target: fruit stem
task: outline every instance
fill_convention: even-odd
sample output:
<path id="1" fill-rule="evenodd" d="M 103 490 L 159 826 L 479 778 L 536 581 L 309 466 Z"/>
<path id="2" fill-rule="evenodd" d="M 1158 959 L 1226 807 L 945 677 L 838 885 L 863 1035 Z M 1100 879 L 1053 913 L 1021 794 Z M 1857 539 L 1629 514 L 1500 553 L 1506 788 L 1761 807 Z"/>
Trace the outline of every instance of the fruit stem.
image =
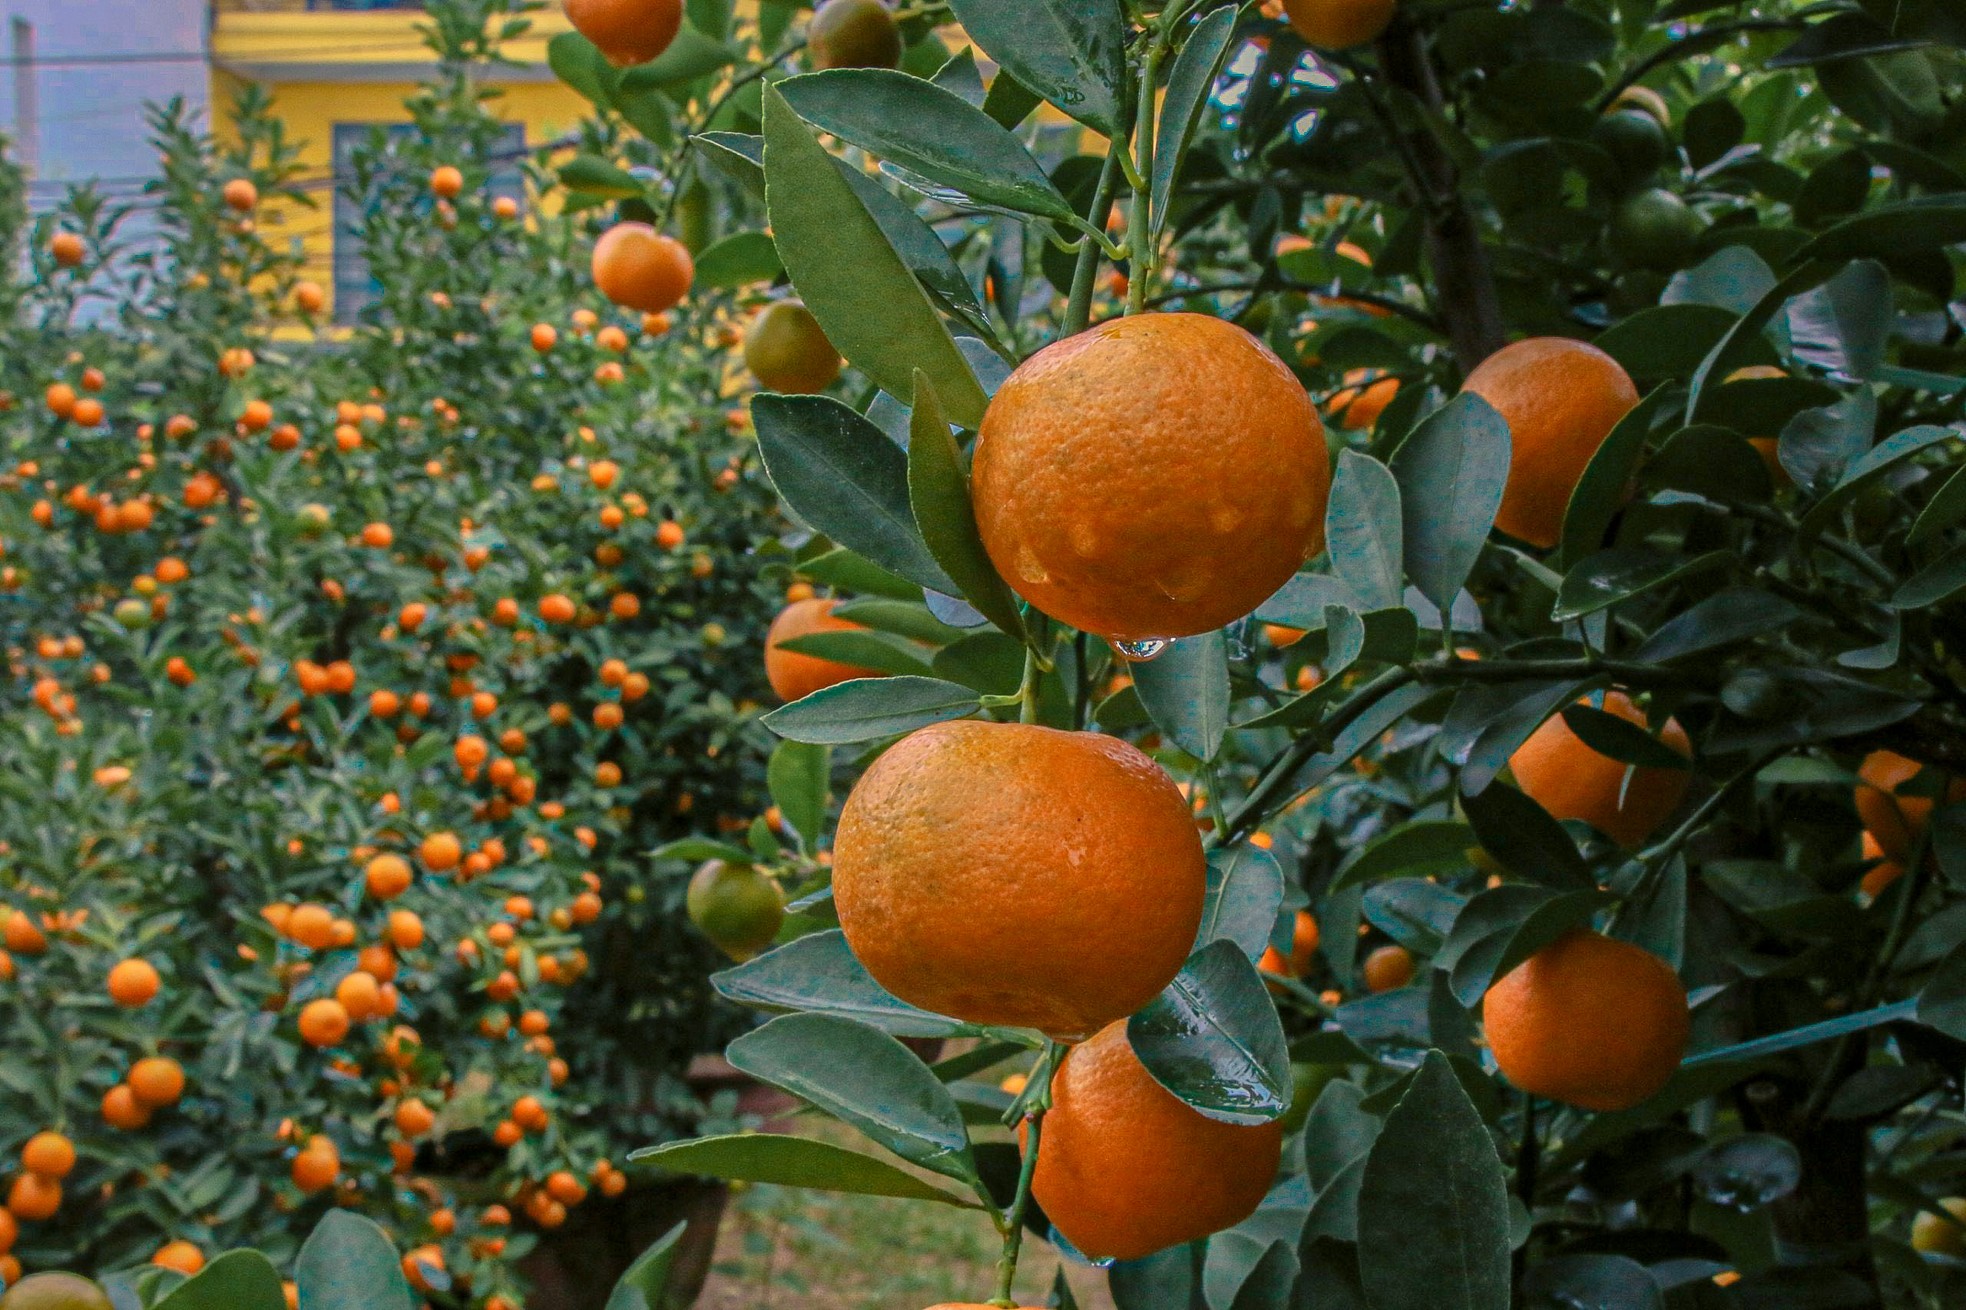
<path id="1" fill-rule="evenodd" d="M 1089 322 L 1091 304 L 1101 252 L 1099 243 L 1086 242 L 1080 248 L 1066 313 L 1060 335 L 1071 336 L 1084 330 Z M 1112 208 L 1125 147 L 1120 142 L 1112 142 L 1087 217 L 1093 227 L 1103 229 Z"/>
<path id="2" fill-rule="evenodd" d="M 1020 1100 L 1025 1128 L 1024 1152 L 1015 1196 L 1007 1212 L 1002 1251 L 998 1265 L 997 1294 L 991 1304 L 1002 1307 L 1016 1306 L 1012 1293 L 1021 1247 L 1022 1234 L 1040 1147 L 1043 1119 L 1051 1104 L 1051 1082 L 1064 1048 L 1057 1042 L 1048 1040 L 1035 1065 Z"/>
<path id="3" fill-rule="evenodd" d="M 1018 697 L 1020 704 L 1020 723 L 1031 724 L 1038 722 L 1038 689 L 1041 672 L 1040 657 L 1034 646 L 1027 646 L 1025 652 L 1024 669 Z"/>
<path id="4" fill-rule="evenodd" d="M 1136 162 L 1128 171 L 1129 182 L 1133 186 L 1128 241 L 1133 253 L 1128 279 L 1126 315 L 1143 313 L 1148 290 L 1156 271 L 1157 244 L 1152 233 L 1152 190 L 1150 182 L 1155 140 L 1155 93 L 1160 63 L 1166 50 L 1167 28 L 1160 29 L 1149 43 L 1141 64 L 1139 101 L 1135 117 L 1135 138 Z"/>

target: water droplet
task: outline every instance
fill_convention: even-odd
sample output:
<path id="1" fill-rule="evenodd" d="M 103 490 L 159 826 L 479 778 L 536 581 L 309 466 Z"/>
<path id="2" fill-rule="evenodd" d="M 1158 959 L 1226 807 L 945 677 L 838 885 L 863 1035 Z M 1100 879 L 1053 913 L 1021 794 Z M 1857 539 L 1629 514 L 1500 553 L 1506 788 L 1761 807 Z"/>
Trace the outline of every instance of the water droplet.
<path id="1" fill-rule="evenodd" d="M 1162 654 L 1172 643 L 1167 639 L 1150 638 L 1135 640 L 1109 640 L 1108 645 L 1122 659 L 1132 663 L 1143 663 L 1152 660 Z"/>

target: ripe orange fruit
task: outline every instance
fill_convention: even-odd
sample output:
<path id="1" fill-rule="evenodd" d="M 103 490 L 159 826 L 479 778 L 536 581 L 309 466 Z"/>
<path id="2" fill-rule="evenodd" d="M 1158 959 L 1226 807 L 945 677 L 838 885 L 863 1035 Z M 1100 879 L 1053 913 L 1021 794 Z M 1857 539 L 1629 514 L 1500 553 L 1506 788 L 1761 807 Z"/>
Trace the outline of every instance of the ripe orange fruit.
<path id="1" fill-rule="evenodd" d="M 833 887 L 841 924 L 853 952 L 880 983 L 904 1001 L 974 1023 L 1038 1028 L 1056 1037 L 1078 1039 L 1134 1012 L 1156 996 L 1185 962 L 1199 926 L 1205 880 L 1203 853 L 1187 802 L 1161 768 L 1130 744 L 1110 737 L 1021 724 L 959 721 L 924 727 L 889 749 L 862 776 L 844 806 L 835 843 Z"/>
<path id="2" fill-rule="evenodd" d="M 1510 766 L 1519 787 L 1558 819 L 1581 819 L 1630 850 L 1639 847 L 1678 806 L 1690 781 L 1689 771 L 1649 767 L 1633 768 L 1596 752 L 1576 736 L 1560 713 L 1547 720 L 1511 755 Z M 1643 728 L 1647 718 L 1624 692 L 1609 691 L 1596 707 Z M 1688 736 L 1675 719 L 1668 721 L 1658 738 L 1678 754 L 1691 758 Z"/>
<path id="3" fill-rule="evenodd" d="M 113 1001 L 119 1006 L 132 1009 L 144 1006 L 156 996 L 162 983 L 157 970 L 145 960 L 138 958 L 124 959 L 114 966 L 108 975 L 107 990 Z"/>
<path id="4" fill-rule="evenodd" d="M 743 342 L 743 357 L 747 368 L 766 390 L 789 394 L 821 393 L 839 377 L 843 361 L 809 310 L 798 300 L 779 300 L 762 308 L 748 325 Z"/>
<path id="5" fill-rule="evenodd" d="M 82 236 L 69 232 L 58 232 L 51 238 L 49 248 L 51 256 L 58 265 L 71 268 L 79 265 L 85 257 L 86 249 Z"/>
<path id="6" fill-rule="evenodd" d="M 206 1259 L 202 1251 L 194 1244 L 181 1239 L 168 1242 L 151 1257 L 151 1264 L 164 1268 L 176 1270 L 188 1276 L 197 1274 L 205 1265 Z"/>
<path id="7" fill-rule="evenodd" d="M 1044 1119 L 1032 1193 L 1050 1220 L 1082 1253 L 1095 1258 L 1133 1259 L 1231 1227 L 1253 1213 L 1269 1189 L 1280 1162 L 1284 1129 L 1278 1122 L 1252 1126 L 1228 1124 L 1202 1116 L 1156 1082 L 1130 1048 L 1123 1023 L 1113 1023 L 1063 1057 L 1053 1081 L 1053 1107 Z"/>
<path id="8" fill-rule="evenodd" d="M 1362 967 L 1362 974 L 1368 991 L 1375 994 L 1399 989 L 1410 983 L 1416 974 L 1416 963 L 1409 949 L 1398 945 L 1384 945 L 1369 953 Z"/>
<path id="9" fill-rule="evenodd" d="M 688 250 L 679 242 L 640 222 L 622 222 L 607 230 L 597 242 L 592 257 L 592 276 L 601 293 L 616 304 L 648 313 L 662 312 L 674 307 L 687 295 L 694 277 L 694 265 Z"/>
<path id="10" fill-rule="evenodd" d="M 77 1158 L 75 1146 L 70 1139 L 60 1133 L 45 1131 L 32 1136 L 23 1148 L 21 1157 L 23 1169 L 42 1177 L 58 1181 L 66 1177 L 74 1168 Z"/>
<path id="11" fill-rule="evenodd" d="M 443 199 L 453 199 L 463 192 L 464 178 L 459 168 L 449 165 L 442 165 L 433 170 L 429 178 L 429 188 L 434 195 Z"/>
<path id="12" fill-rule="evenodd" d="M 290 1167 L 291 1177 L 297 1188 L 306 1194 L 314 1194 L 333 1186 L 340 1176 L 341 1160 L 331 1140 L 323 1136 L 315 1136 L 309 1140 L 307 1147 L 297 1154 Z"/>
<path id="13" fill-rule="evenodd" d="M 1887 858 L 1881 844 L 1871 832 L 1867 831 L 1862 836 L 1862 857 L 1871 865 L 1861 879 L 1860 890 L 1865 896 L 1873 899 L 1904 874 L 1905 868 L 1904 863 Z"/>
<path id="14" fill-rule="evenodd" d="M 1308 44 L 1321 49 L 1339 51 L 1366 44 L 1377 38 L 1389 24 L 1397 6 L 1397 0 L 1284 0 L 1284 9 L 1292 26 Z"/>
<path id="15" fill-rule="evenodd" d="M 173 1104 L 181 1098 L 186 1084 L 185 1074 L 178 1062 L 167 1057 L 148 1057 L 138 1060 L 132 1067 L 126 1080 L 134 1096 L 142 1104 L 150 1109 L 161 1108 Z"/>
<path id="16" fill-rule="evenodd" d="M 1539 337 L 1508 345 L 1482 362 L 1467 378 L 1462 389 L 1482 396 L 1509 422 L 1512 440 L 1511 469 L 1495 524 L 1505 533 L 1536 546 L 1551 547 L 1558 541 L 1569 500 L 1590 460 L 1614 427 L 1639 401 L 1637 390 L 1622 366 L 1597 347 L 1567 338 Z"/>
<path id="17" fill-rule="evenodd" d="M 50 1218 L 59 1210 L 63 1195 L 61 1182 L 31 1173 L 23 1173 L 15 1177 L 9 1189 L 5 1207 L 19 1220 L 38 1221 Z"/>
<path id="18" fill-rule="evenodd" d="M 759 953 L 774 940 L 784 919 L 784 897 L 776 882 L 753 866 L 712 859 L 704 863 L 692 877 L 686 893 L 686 910 L 691 920 L 710 941 L 740 963 Z"/>
<path id="19" fill-rule="evenodd" d="M 124 1131 L 132 1131 L 145 1127 L 151 1116 L 151 1109 L 137 1098 L 132 1088 L 125 1084 L 118 1084 L 105 1093 L 100 1108 L 104 1121 L 114 1128 Z"/>
<path id="20" fill-rule="evenodd" d="M 455 834 L 447 832 L 437 832 L 424 837 L 419 849 L 420 857 L 427 868 L 433 871 L 446 871 L 456 867 L 462 859 L 462 844 Z"/>
<path id="21" fill-rule="evenodd" d="M 307 1043 L 316 1047 L 328 1047 L 338 1044 L 346 1037 L 351 1027 L 351 1020 L 348 1012 L 339 1001 L 324 998 L 309 1002 L 302 1010 L 298 1020 L 299 1033 Z"/>
<path id="22" fill-rule="evenodd" d="M 399 1102 L 394 1115 L 394 1121 L 397 1128 L 406 1138 L 416 1138 L 427 1134 L 434 1128 L 436 1121 L 435 1113 L 421 1100 L 410 1099 Z"/>
<path id="23" fill-rule="evenodd" d="M 784 701 L 795 701 L 824 688 L 853 679 L 884 676 L 877 670 L 854 666 L 781 648 L 783 643 L 799 637 L 826 632 L 863 630 L 862 626 L 832 615 L 836 600 L 815 598 L 791 603 L 776 616 L 766 633 L 765 672 L 774 692 Z"/>
<path id="24" fill-rule="evenodd" d="M 1966 1257 L 1966 1198 L 1948 1197 L 1938 1201 L 1939 1208 L 1953 1217 L 1949 1219 L 1923 1210 L 1913 1217 L 1910 1238 L 1913 1249 L 1923 1254 L 1940 1254 L 1957 1258 Z"/>
<path id="25" fill-rule="evenodd" d="M 1346 387 L 1332 396 L 1327 403 L 1326 416 L 1347 431 L 1370 430 L 1376 423 L 1380 415 L 1397 394 L 1400 383 L 1397 377 L 1379 377 L 1375 380 L 1372 370 L 1348 371 L 1345 376 Z"/>
<path id="26" fill-rule="evenodd" d="M 249 179 L 237 178 L 226 183 L 222 191 L 222 198 L 227 207 L 239 213 L 249 212 L 257 205 L 258 193 L 255 185 Z"/>
<path id="27" fill-rule="evenodd" d="M 566 0 L 565 13 L 572 26 L 596 46 L 609 61 L 618 66 L 629 66 L 654 60 L 670 46 L 681 28 L 684 8 L 683 0 Z"/>
<path id="28" fill-rule="evenodd" d="M 376 975 L 358 968 L 344 976 L 336 986 L 335 999 L 353 1020 L 364 1020 L 380 1014 L 382 1004 L 380 983 Z"/>
<path id="29" fill-rule="evenodd" d="M 555 593 L 542 598 L 538 607 L 541 618 L 550 623 L 561 624 L 571 622 L 577 614 L 577 607 L 571 599 L 564 595 Z"/>
<path id="30" fill-rule="evenodd" d="M 887 7 L 878 0 L 825 0 L 814 14 L 807 31 L 808 52 L 814 69 L 863 67 L 894 68 L 899 64 L 904 49 L 900 29 Z"/>
<path id="31" fill-rule="evenodd" d="M 1854 792 L 1855 806 L 1865 828 L 1885 855 L 1899 861 L 1906 860 L 1926 829 L 1934 804 L 1932 795 L 1899 794 L 1898 789 L 1913 780 L 1924 766 L 1916 761 L 1887 750 L 1877 750 L 1866 756 L 1859 769 L 1860 781 Z M 1966 779 L 1950 781 L 1945 791 L 1948 801 L 1966 800 Z"/>
<path id="32" fill-rule="evenodd" d="M 42 1272 L 28 1275 L 14 1284 L 0 1300 L 0 1306 L 7 1310 L 114 1310 L 114 1303 L 98 1284 L 79 1275 L 65 1272 Z"/>
<path id="33" fill-rule="evenodd" d="M 1483 1019 L 1487 1039 L 1504 1076 L 1519 1089 L 1594 1111 L 1616 1111 L 1639 1105 L 1663 1088 L 1680 1064 L 1690 1035 L 1690 1016 L 1685 989 L 1668 963 L 1642 948 L 1589 931 L 1575 930 L 1535 954 L 1494 984 L 1483 999 Z"/>
<path id="34" fill-rule="evenodd" d="M 304 280 L 295 284 L 293 294 L 295 305 L 302 313 L 313 314 L 323 311 L 326 304 L 326 292 L 320 283 L 309 280 Z"/>
<path id="35" fill-rule="evenodd" d="M 312 950 L 324 950 L 332 947 L 334 932 L 332 913 L 325 907 L 311 903 L 303 903 L 293 909 L 287 918 L 285 932 L 295 943 Z"/>
<path id="36" fill-rule="evenodd" d="M 1288 958 L 1273 947 L 1267 948 L 1259 963 L 1259 969 L 1265 972 L 1299 978 L 1310 971 L 1320 939 L 1320 930 L 1315 918 L 1309 911 L 1299 911 L 1295 918 L 1292 949 Z"/>
<path id="37" fill-rule="evenodd" d="M 368 894 L 378 900 L 390 900 L 400 895 L 411 886 L 413 873 L 408 862 L 398 855 L 387 853 L 373 857 L 368 863 L 363 874 Z"/>
<path id="38" fill-rule="evenodd" d="M 1207 315 L 1168 312 L 1116 319 L 1047 347 L 1023 363 L 1002 385 L 986 412 L 974 455 L 974 500 L 983 543 L 1008 584 L 1040 610 L 1083 630 L 1114 639 L 1146 642 L 1210 631 L 1246 614 L 1272 595 L 1321 546 L 1330 472 L 1322 428 L 1308 395 L 1279 357 L 1243 329 Z"/>

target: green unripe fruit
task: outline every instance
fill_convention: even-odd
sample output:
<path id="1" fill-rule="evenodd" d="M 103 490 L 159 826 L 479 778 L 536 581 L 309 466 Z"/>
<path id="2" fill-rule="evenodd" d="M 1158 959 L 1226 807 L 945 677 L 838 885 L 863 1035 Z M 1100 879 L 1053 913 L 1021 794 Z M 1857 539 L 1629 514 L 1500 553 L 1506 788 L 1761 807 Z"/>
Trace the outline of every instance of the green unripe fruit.
<path id="1" fill-rule="evenodd" d="M 79 1275 L 63 1272 L 44 1272 L 25 1276 L 0 1298 L 0 1310 L 114 1310 L 112 1301 L 98 1284 Z"/>
<path id="2" fill-rule="evenodd" d="M 1300 1062 L 1291 1064 L 1293 1088 L 1291 1103 L 1280 1121 L 1286 1132 L 1294 1132 L 1301 1128 L 1325 1087 L 1338 1078 L 1343 1071 L 1343 1066 Z"/>
<path id="3" fill-rule="evenodd" d="M 134 598 L 127 598 L 118 602 L 114 607 L 112 613 L 114 620 L 124 628 L 133 631 L 147 628 L 151 622 L 151 608 L 148 603 Z"/>
<path id="4" fill-rule="evenodd" d="M 825 0 L 808 27 L 808 50 L 813 67 L 819 70 L 856 67 L 897 68 L 904 46 L 898 25 L 886 6 L 878 0 Z"/>
<path id="5" fill-rule="evenodd" d="M 1966 1198 L 1952 1197 L 1940 1201 L 1938 1206 L 1955 1218 L 1949 1221 L 1931 1213 L 1921 1211 L 1914 1217 L 1911 1232 L 1911 1246 L 1923 1254 L 1941 1254 L 1957 1258 L 1966 1257 L 1966 1217 Z"/>
<path id="6" fill-rule="evenodd" d="M 686 896 L 686 909 L 691 920 L 713 944 L 739 962 L 756 955 L 774 940 L 784 919 L 783 895 L 775 882 L 753 866 L 712 859 L 701 866 L 691 879 Z"/>
<path id="7" fill-rule="evenodd" d="M 301 506 L 297 512 L 300 533 L 305 537 L 319 537 L 328 527 L 331 521 L 331 512 L 327 506 L 316 503 L 309 503 Z"/>
<path id="8" fill-rule="evenodd" d="M 1680 267 L 1703 228 L 1700 217 L 1676 195 L 1662 189 L 1650 189 L 1627 197 L 1614 213 L 1609 231 L 1614 252 L 1630 265 L 1661 270 Z"/>
<path id="9" fill-rule="evenodd" d="M 811 394 L 823 391 L 840 375 L 843 361 L 809 310 L 798 300 L 780 300 L 763 308 L 748 326 L 743 344 L 743 356 L 747 368 L 768 391 L 792 394 Z"/>
<path id="10" fill-rule="evenodd" d="M 1624 109 L 1606 115 L 1593 126 L 1592 139 L 1610 154 L 1627 180 L 1635 182 L 1649 178 L 1667 158 L 1670 150 L 1670 141 L 1662 125 L 1652 114 L 1635 109 Z"/>

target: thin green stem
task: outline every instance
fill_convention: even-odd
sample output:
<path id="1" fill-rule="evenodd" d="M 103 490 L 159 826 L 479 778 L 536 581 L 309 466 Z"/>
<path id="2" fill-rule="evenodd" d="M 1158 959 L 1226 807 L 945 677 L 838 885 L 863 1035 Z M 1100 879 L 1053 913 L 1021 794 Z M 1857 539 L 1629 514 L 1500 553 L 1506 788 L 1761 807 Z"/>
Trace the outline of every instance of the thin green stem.
<path id="1" fill-rule="evenodd" d="M 1061 327 L 1063 336 L 1074 335 L 1084 330 L 1089 321 L 1092 296 L 1096 285 L 1101 249 L 1097 243 L 1086 242 L 1079 251 L 1066 313 Z M 1125 149 L 1123 143 L 1114 140 L 1111 144 L 1087 217 L 1090 223 L 1103 229 L 1111 211 Z"/>
<path id="2" fill-rule="evenodd" d="M 1038 720 L 1039 683 L 1042 671 L 1041 657 L 1034 646 L 1026 646 L 1024 668 L 1018 698 L 1020 705 L 1019 719 L 1023 724 L 1035 724 Z"/>
<path id="3" fill-rule="evenodd" d="M 1151 177 L 1155 142 L 1155 95 L 1160 63 L 1167 49 L 1165 28 L 1155 34 L 1142 61 L 1134 137 L 1136 164 L 1128 173 L 1133 190 L 1128 238 L 1133 253 L 1129 271 L 1126 313 L 1132 315 L 1143 312 L 1149 288 L 1157 272 L 1158 252 L 1152 229 L 1153 222 Z"/>
<path id="4" fill-rule="evenodd" d="M 1002 1307 L 1014 1307 L 1013 1290 L 1021 1248 L 1022 1235 L 1042 1139 L 1043 1118 L 1050 1108 L 1052 1079 L 1065 1048 L 1055 1041 L 1048 1041 L 1039 1056 L 1017 1105 L 1025 1128 L 1023 1156 L 1016 1193 L 1006 1213 L 1002 1253 L 998 1262 L 996 1295 L 991 1304 Z"/>

